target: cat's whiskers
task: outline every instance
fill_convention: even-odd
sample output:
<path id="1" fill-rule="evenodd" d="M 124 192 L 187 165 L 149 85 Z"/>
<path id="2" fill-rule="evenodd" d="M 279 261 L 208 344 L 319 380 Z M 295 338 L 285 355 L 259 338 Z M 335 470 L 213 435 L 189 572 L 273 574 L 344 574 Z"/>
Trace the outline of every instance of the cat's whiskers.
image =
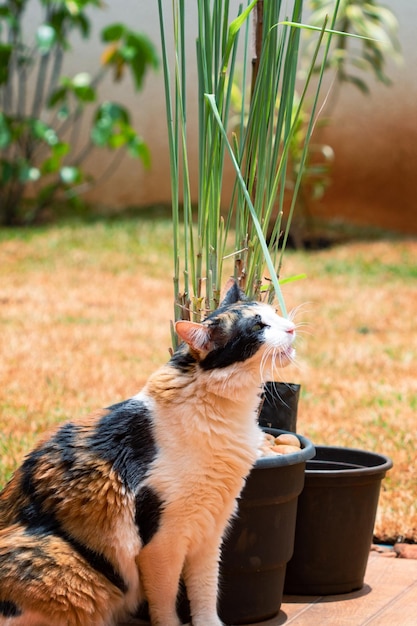
<path id="1" fill-rule="evenodd" d="M 263 383 L 267 382 L 271 377 L 274 378 L 276 374 L 282 366 L 282 351 L 275 346 L 267 346 L 262 356 L 261 361 L 260 367 L 261 379 Z M 280 363 L 277 366 L 277 360 Z"/>
<path id="2" fill-rule="evenodd" d="M 262 357 L 261 364 L 261 378 L 263 382 L 267 382 L 265 381 L 272 376 L 269 372 L 276 370 L 276 366 L 277 352 L 275 347 L 269 346 L 265 351 Z M 267 376 L 264 375 L 268 367 L 269 369 Z"/>
<path id="3" fill-rule="evenodd" d="M 268 387 L 268 393 L 272 398 L 275 402 L 281 402 L 286 406 L 288 406 L 284 401 L 279 392 L 277 385 L 277 381 L 270 381 L 271 384 Z M 280 381 L 281 383 L 286 384 L 285 381 Z"/>
<path id="4" fill-rule="evenodd" d="M 311 303 L 306 302 L 299 305 L 290 310 L 288 314 L 288 319 L 296 324 L 295 320 L 298 315 L 302 312 L 303 314 L 306 312 L 310 313 L 310 310 L 305 308 Z"/>
<path id="5" fill-rule="evenodd" d="M 308 303 L 304 303 L 296 307 L 289 312 L 288 319 L 295 324 L 295 328 L 297 335 L 302 333 L 306 333 L 311 334 L 311 324 L 307 322 L 303 321 L 296 321 L 296 318 L 302 310 L 303 314 L 304 314 L 306 310 L 305 308 Z"/>
<path id="6" fill-rule="evenodd" d="M 297 335 L 312 335 L 311 325 L 306 323 L 302 323 L 302 324 L 296 326 Z"/>

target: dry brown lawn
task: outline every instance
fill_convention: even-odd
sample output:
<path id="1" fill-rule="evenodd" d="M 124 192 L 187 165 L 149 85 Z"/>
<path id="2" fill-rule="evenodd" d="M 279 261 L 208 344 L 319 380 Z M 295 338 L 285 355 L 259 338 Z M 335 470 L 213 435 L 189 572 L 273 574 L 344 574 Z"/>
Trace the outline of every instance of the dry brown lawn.
<path id="1" fill-rule="evenodd" d="M 0 231 L 0 485 L 4 483 L 45 428 L 115 402 L 134 394 L 153 370 L 167 359 L 170 342 L 169 322 L 172 317 L 171 238 L 168 221 L 130 220 L 117 222 L 61 225 L 29 231 Z M 401 537 L 417 540 L 417 467 L 415 439 L 417 418 L 416 333 L 417 305 L 417 241 L 380 241 L 344 244 L 318 253 L 287 253 L 284 276 L 306 272 L 308 279 L 285 285 L 287 308 L 299 307 L 296 319 L 300 323 L 297 364 L 283 371 L 283 379 L 302 383 L 302 395 L 299 408 L 298 430 L 317 444 L 343 445 L 374 450 L 390 456 L 395 464 L 383 483 L 375 533 L 381 539 Z"/>

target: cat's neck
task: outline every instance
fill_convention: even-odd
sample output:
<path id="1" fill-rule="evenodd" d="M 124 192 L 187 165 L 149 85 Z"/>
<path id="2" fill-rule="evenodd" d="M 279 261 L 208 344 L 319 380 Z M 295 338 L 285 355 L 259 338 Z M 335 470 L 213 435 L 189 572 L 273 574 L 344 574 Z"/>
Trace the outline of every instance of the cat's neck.
<path id="1" fill-rule="evenodd" d="M 252 400 L 256 405 L 256 399 L 262 391 L 262 382 L 259 372 L 259 366 L 247 367 L 243 370 L 240 364 L 223 369 L 215 369 L 208 371 L 201 370 L 196 363 L 185 371 L 180 371 L 169 363 L 156 371 L 149 379 L 145 388 L 147 393 L 159 404 L 163 405 L 167 403 L 182 404 L 196 397 L 203 401 L 225 404 L 230 408 L 234 405 L 238 407 L 247 405 Z"/>
<path id="2" fill-rule="evenodd" d="M 257 417 L 260 401 L 261 386 L 259 375 L 251 374 L 239 368 L 234 371 L 230 371 L 227 379 L 217 371 L 207 372 L 190 369 L 185 373 L 179 373 L 172 365 L 168 364 L 153 374 L 140 394 L 152 407 L 156 439 L 177 453 L 177 447 L 185 445 L 183 434 L 186 432 L 186 446 L 197 449 L 204 443 L 208 450 L 224 450 L 224 456 L 228 458 L 234 456 L 245 465 L 254 462 L 260 434 Z M 233 452 L 230 448 L 232 441 L 236 440 L 237 432 L 239 444 Z M 168 432 L 170 441 L 166 441 Z"/>

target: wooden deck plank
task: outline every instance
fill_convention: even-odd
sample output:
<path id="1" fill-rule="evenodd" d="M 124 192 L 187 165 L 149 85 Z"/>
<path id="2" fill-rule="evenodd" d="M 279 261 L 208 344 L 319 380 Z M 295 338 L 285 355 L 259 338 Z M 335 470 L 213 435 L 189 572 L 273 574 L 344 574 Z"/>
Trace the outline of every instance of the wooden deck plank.
<path id="1" fill-rule="evenodd" d="M 417 626 L 417 560 L 409 560 L 394 558 L 386 558 L 371 552 L 366 572 L 364 588 L 353 593 L 330 596 L 285 596 L 279 615 L 272 619 L 252 626 L 386 626 Z M 129 622 L 129 626 L 149 626 L 149 623 L 136 620 Z"/>
<path id="2" fill-rule="evenodd" d="M 416 626 L 417 622 L 417 582 L 413 582 L 394 598 L 390 600 L 381 612 L 375 615 L 369 620 L 362 626 L 392 626 L 394 623 L 397 626 Z"/>
<path id="3" fill-rule="evenodd" d="M 412 624 L 416 626 L 417 620 L 415 611 L 417 599 L 417 561 L 384 558 L 378 555 L 371 554 L 369 560 L 363 589 L 352 593 L 316 598 L 285 597 L 280 611 L 286 615 L 285 621 L 276 621 L 275 626 L 283 623 L 293 626 L 310 626 L 315 623 L 324 626 L 364 626 L 368 624 L 405 626 L 410 616 L 414 615 Z M 385 615 L 391 615 L 385 623 Z M 410 605 L 415 608 L 409 610 Z"/>

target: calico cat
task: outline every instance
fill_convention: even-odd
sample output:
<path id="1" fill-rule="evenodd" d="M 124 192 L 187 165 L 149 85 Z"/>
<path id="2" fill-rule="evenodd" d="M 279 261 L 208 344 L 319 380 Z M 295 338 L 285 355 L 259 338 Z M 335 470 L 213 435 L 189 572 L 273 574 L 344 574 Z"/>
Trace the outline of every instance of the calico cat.
<path id="1" fill-rule="evenodd" d="M 239 289 L 233 285 L 219 309 L 201 323 L 178 321 L 175 329 L 183 342 L 166 365 L 152 375 L 140 393 L 87 419 L 65 423 L 35 447 L 0 495 L 0 626 L 111 626 L 135 613 L 140 603 L 147 599 L 152 626 L 179 626 L 175 601 L 181 575 L 185 581 L 194 626 L 221 626 L 216 610 L 220 545 L 247 475 L 256 460 L 262 436 L 256 420 L 262 381 L 277 379 L 277 367 L 286 365 L 293 357 L 294 323 L 279 317 L 268 304 L 242 301 Z"/>

